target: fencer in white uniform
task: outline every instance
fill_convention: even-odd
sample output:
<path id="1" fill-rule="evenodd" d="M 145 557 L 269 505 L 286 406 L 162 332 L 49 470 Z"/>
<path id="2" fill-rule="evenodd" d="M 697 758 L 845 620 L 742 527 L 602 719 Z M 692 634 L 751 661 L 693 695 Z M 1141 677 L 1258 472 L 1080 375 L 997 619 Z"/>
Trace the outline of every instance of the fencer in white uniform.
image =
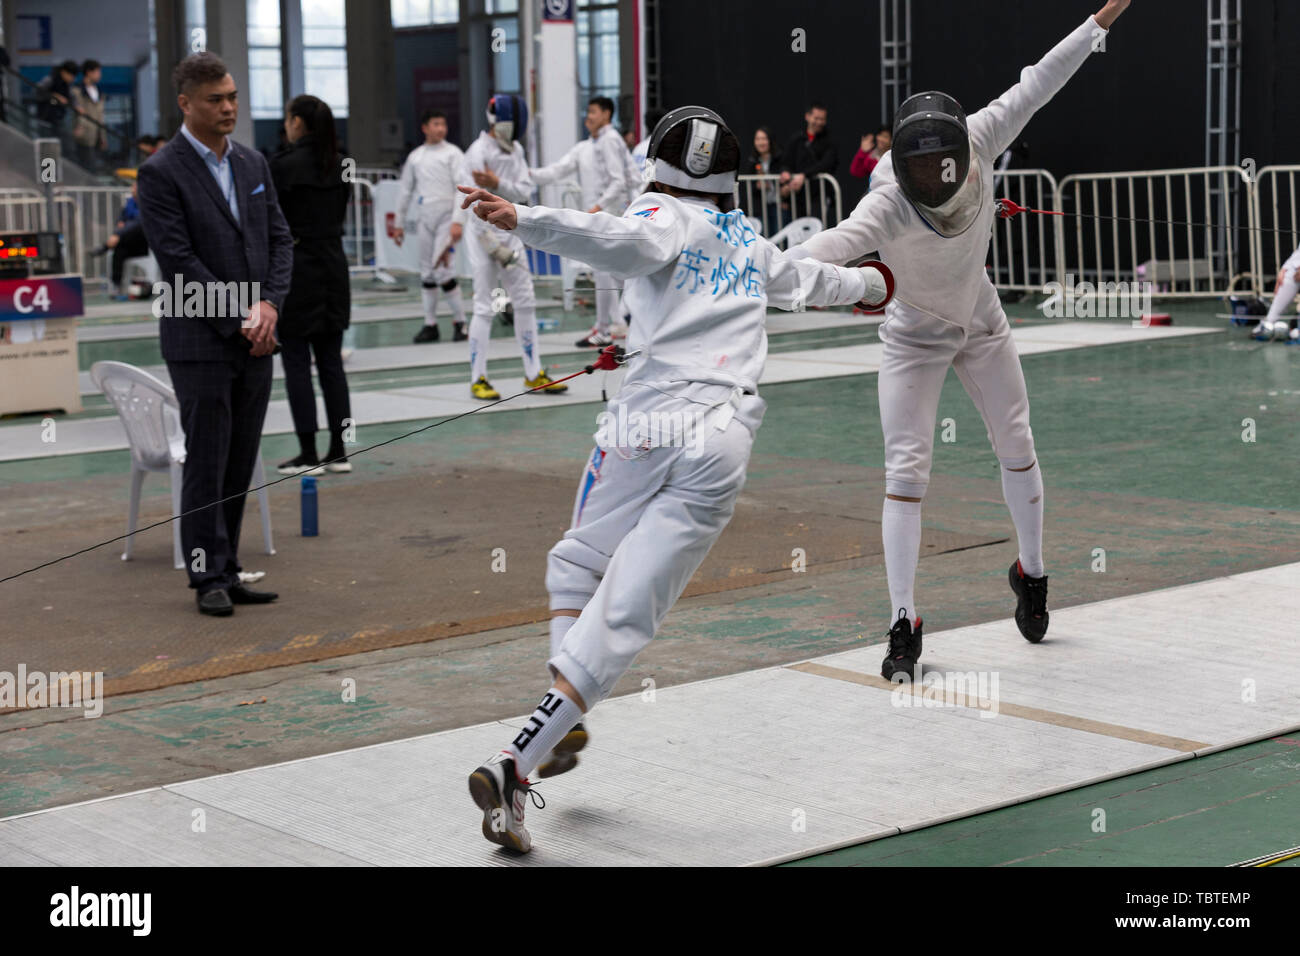
<path id="1" fill-rule="evenodd" d="M 572 526 L 549 553 L 547 583 L 552 611 L 551 689 L 510 745 L 470 775 L 470 792 L 484 813 L 483 833 L 489 840 L 522 852 L 532 844 L 522 821 L 529 773 L 545 761 L 553 774 L 572 768 L 586 737 L 580 723 L 583 712 L 608 695 L 659 626 L 728 522 L 745 479 L 752 444 L 766 405 L 756 392 L 766 357 L 765 308 L 887 302 L 891 287 L 887 271 L 879 263 L 852 270 L 806 260 L 783 260 L 740 211 L 731 207 L 740 146 L 719 116 L 703 107 L 683 107 L 663 117 L 649 151 L 655 183 L 619 217 L 540 207 L 517 207 L 476 192 L 476 213 L 510 228 L 533 247 L 579 259 L 624 280 L 637 320 L 630 329 L 625 381 L 598 420 L 597 447 L 582 475 Z"/>
<path id="2" fill-rule="evenodd" d="M 1252 335 L 1256 340 L 1265 341 L 1274 338 L 1285 339 L 1289 345 L 1300 345 L 1300 329 L 1293 314 L 1289 320 L 1286 316 L 1286 312 L 1300 290 L 1300 247 L 1283 264 L 1278 273 L 1274 297 L 1267 314 L 1252 330 Z"/>
<path id="3" fill-rule="evenodd" d="M 501 397 L 486 377 L 493 316 L 504 309 L 507 296 L 514 310 L 514 334 L 523 360 L 525 385 L 551 394 L 566 391 L 567 385 L 553 383 L 541 367 L 533 284 L 523 243 L 515 235 L 497 230 L 468 213 L 458 202 L 454 219 L 467 229 L 465 246 L 473 278 L 473 316 L 469 329 L 471 393 L 477 398 L 491 401 Z M 520 97 L 499 93 L 488 102 L 488 130 L 482 131 L 466 152 L 460 166 L 459 185 L 490 188 L 514 202 L 527 203 L 531 197 L 532 185 L 520 138 L 526 134 L 527 108 Z"/>
<path id="4" fill-rule="evenodd" d="M 606 97 L 594 97 L 588 104 L 584 125 L 591 135 L 578 143 L 556 162 L 531 170 L 532 181 L 538 185 L 545 185 L 576 178 L 582 196 L 582 206 L 589 212 L 603 211 L 619 216 L 640 188 L 640 179 L 623 138 L 612 124 L 613 101 Z M 602 347 L 612 342 L 611 322 L 619 312 L 620 283 L 608 272 L 593 271 L 597 322 L 592 330 L 576 343 L 579 347 Z"/>
<path id="5" fill-rule="evenodd" d="M 447 123 L 445 114 L 430 109 L 421 116 L 421 129 L 426 141 L 408 155 L 401 172 L 397 211 L 398 226 L 393 237 L 399 246 L 404 242 L 407 217 L 416 218 L 424 316 L 424 325 L 413 340 L 418 343 L 439 341 L 440 336 L 436 316 L 438 291 L 444 292 L 452 309 L 455 342 L 467 338 L 465 312 L 452 265 L 452 250 L 462 228 L 454 224 L 455 212 L 461 201 L 456 188 L 464 153 L 454 144 L 446 141 Z M 414 201 L 416 208 L 412 217 L 411 206 Z"/>
<path id="6" fill-rule="evenodd" d="M 898 289 L 879 332 L 885 349 L 878 378 L 880 414 L 885 443 L 886 484 L 882 528 L 893 619 L 882 675 L 914 677 L 921 650 L 921 619 L 914 604 L 913 589 L 921 536 L 920 506 L 929 482 L 937 408 L 947 369 L 951 365 L 981 414 L 1001 469 L 1004 494 L 1017 532 L 1019 555 L 1008 576 L 1017 598 L 1016 621 L 1025 639 L 1037 643 L 1048 630 L 1047 584 L 1042 555 L 1043 484 L 1030 427 L 1028 397 L 1016 347 L 996 291 L 984 268 L 995 212 L 994 163 L 1038 109 L 1045 105 L 1087 59 L 1129 0 L 1111 0 L 1020 76 L 1020 82 L 967 120 L 958 102 L 944 93 L 918 93 L 898 107 L 891 146 L 873 172 L 869 191 L 845 221 L 816 235 L 786 254 L 845 264 L 877 250 L 896 276 Z"/>

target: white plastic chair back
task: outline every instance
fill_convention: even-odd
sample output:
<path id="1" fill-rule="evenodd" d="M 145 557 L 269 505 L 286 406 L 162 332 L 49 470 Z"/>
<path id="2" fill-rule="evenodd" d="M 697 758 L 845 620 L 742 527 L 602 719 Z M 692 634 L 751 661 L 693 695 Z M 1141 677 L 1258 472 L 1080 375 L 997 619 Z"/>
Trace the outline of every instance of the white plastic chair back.
<path id="1" fill-rule="evenodd" d="M 802 217 L 792 221 L 771 237 L 769 241 L 779 246 L 784 243 L 784 248 L 788 249 L 803 243 L 823 229 L 823 225 L 820 219 L 813 217 Z"/>
<path id="2" fill-rule="evenodd" d="M 109 400 L 117 412 L 127 435 L 133 458 L 145 469 L 165 472 L 173 462 L 179 463 L 185 460 L 185 440 L 177 400 L 171 387 L 144 370 L 117 361 L 102 361 L 94 364 L 90 371 L 91 380 Z"/>

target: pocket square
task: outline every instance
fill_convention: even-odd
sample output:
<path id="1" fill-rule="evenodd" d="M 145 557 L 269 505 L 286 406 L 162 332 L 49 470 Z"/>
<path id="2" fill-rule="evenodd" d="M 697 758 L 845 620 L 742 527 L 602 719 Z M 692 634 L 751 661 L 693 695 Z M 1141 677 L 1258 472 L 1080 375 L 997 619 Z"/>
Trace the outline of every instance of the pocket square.
<path id="1" fill-rule="evenodd" d="M 265 191 L 265 184 L 263 183 L 257 186 L 249 195 L 256 195 Z"/>

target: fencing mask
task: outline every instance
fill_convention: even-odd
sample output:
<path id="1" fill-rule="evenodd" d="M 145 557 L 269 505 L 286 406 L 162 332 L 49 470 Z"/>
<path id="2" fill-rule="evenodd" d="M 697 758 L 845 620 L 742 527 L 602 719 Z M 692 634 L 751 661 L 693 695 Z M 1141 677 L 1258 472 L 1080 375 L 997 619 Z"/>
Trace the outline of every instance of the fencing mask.
<path id="1" fill-rule="evenodd" d="M 932 209 L 941 206 L 953 197 L 965 182 L 970 163 L 970 146 L 965 113 L 956 100 L 946 94 L 931 91 L 911 96 L 900 105 L 895 119 L 891 149 L 896 177 L 904 192 L 913 203 Z"/>
<path id="2" fill-rule="evenodd" d="M 900 105 L 895 118 L 891 148 L 893 169 L 900 188 L 923 216 L 943 235 L 951 236 L 967 229 L 977 216 L 982 188 L 977 169 L 972 177 L 970 138 L 964 111 L 954 98 L 936 90 L 912 95 Z"/>
<path id="3" fill-rule="evenodd" d="M 498 94 L 489 100 L 487 115 L 490 130 L 501 146 L 507 150 L 512 150 L 514 140 L 523 140 L 527 129 L 528 111 L 525 103 L 519 96 L 508 94 Z"/>

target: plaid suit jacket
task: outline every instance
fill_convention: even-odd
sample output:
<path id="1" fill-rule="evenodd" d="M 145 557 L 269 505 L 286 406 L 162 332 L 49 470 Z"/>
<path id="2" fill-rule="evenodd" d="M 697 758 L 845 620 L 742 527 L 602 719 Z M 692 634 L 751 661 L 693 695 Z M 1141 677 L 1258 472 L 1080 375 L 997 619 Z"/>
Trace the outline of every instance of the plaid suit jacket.
<path id="1" fill-rule="evenodd" d="M 247 307 L 259 298 L 280 309 L 288 290 L 292 273 L 293 239 L 278 202 L 268 163 L 260 153 L 230 140 L 229 149 L 240 219 L 237 223 L 207 164 L 179 130 L 170 142 L 139 167 L 137 182 L 141 220 L 151 252 L 158 262 L 170 305 L 185 304 L 184 286 L 178 295 L 172 291 L 178 274 L 182 283 L 200 282 L 205 290 L 203 301 L 209 303 L 209 283 L 238 283 Z M 204 308 L 198 317 L 167 307 L 160 318 L 160 341 L 163 358 L 168 361 L 220 361 L 248 353 L 251 344 L 240 334 L 241 315 L 228 305 L 223 309 Z M 252 282 L 260 284 L 254 295 Z"/>

